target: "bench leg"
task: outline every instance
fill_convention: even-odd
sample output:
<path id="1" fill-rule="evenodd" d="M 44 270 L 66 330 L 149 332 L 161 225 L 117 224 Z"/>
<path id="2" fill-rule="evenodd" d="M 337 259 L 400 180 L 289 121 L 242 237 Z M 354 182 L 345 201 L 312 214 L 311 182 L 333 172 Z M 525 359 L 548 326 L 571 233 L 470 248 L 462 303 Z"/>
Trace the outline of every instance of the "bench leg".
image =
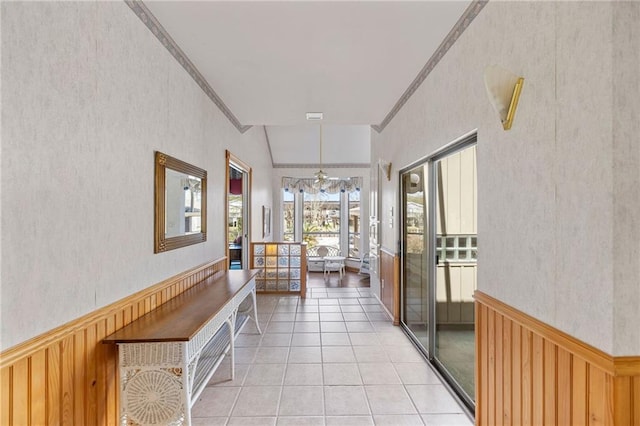
<path id="1" fill-rule="evenodd" d="M 252 291 L 253 307 L 253 319 L 254 321 L 259 334 L 262 334 L 261 330 L 259 326 L 257 314 L 257 302 L 256 291 L 255 287 Z"/>
<path id="2" fill-rule="evenodd" d="M 234 380 L 235 370 L 235 352 L 234 348 L 235 344 L 234 345 L 235 337 L 235 318 L 236 314 L 234 313 L 231 318 L 227 319 L 227 324 L 229 328 L 230 334 L 230 359 L 231 369 L 230 373 L 232 382 Z"/>

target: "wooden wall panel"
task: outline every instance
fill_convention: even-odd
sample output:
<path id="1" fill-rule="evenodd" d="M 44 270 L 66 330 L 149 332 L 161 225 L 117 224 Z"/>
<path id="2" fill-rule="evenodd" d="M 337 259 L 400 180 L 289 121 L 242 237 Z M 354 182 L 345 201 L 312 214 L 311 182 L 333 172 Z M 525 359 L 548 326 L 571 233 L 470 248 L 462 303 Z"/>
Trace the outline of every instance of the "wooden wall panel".
<path id="1" fill-rule="evenodd" d="M 581 390 L 587 389 L 588 377 L 588 365 L 586 361 L 578 357 L 572 357 L 572 406 L 571 410 L 572 414 L 572 421 L 576 424 L 586 425 L 588 420 L 587 419 L 587 400 L 588 396 L 587 393 Z"/>
<path id="2" fill-rule="evenodd" d="M 12 407 L 13 413 L 12 420 L 18 425 L 25 425 L 29 424 L 29 414 L 27 402 L 29 401 L 29 359 L 23 359 L 13 364 L 12 385 L 13 383 Z"/>
<path id="3" fill-rule="evenodd" d="M 476 364 L 476 426 L 517 425 L 547 426 L 551 425 L 630 426 L 640 426 L 640 357 L 613 357 L 539 321 L 476 290 Z"/>
<path id="4" fill-rule="evenodd" d="M 521 404 L 515 403 L 514 405 L 513 401 L 520 401 L 522 397 L 522 381 L 523 377 L 522 372 L 522 339 L 522 331 L 520 326 L 515 323 L 511 323 L 511 332 L 512 344 L 510 345 L 512 350 L 511 369 L 511 375 L 512 379 L 511 388 L 511 411 L 512 409 L 511 422 L 512 425 L 523 425 L 522 414 L 522 408 Z"/>
<path id="5" fill-rule="evenodd" d="M 380 252 L 380 269 L 379 274 L 381 282 L 381 301 L 384 306 L 392 317 L 394 325 L 399 325 L 400 321 L 400 300 L 399 291 L 400 287 L 399 278 L 399 264 L 400 260 L 399 256 L 382 249 Z"/>
<path id="6" fill-rule="evenodd" d="M 0 371 L 0 389 L 2 390 L 0 393 L 0 424 L 5 425 L 12 424 L 11 414 L 13 409 L 11 409 L 12 403 L 11 399 L 12 397 L 12 392 L 8 391 L 12 389 L 12 367 L 5 368 Z"/>
<path id="7" fill-rule="evenodd" d="M 115 425 L 119 423 L 117 357 L 116 345 L 105 345 L 100 342 L 103 338 L 190 288 L 210 276 L 226 270 L 226 258 L 222 258 L 192 269 L 71 322 L 5 351 L 0 356 L 0 426 L 45 425 Z"/>
<path id="8" fill-rule="evenodd" d="M 571 374 L 571 354 L 562 348 L 558 348 L 557 353 L 557 408 L 557 423 L 561 425 L 564 424 L 569 425 L 573 424 L 572 419 L 571 392 L 572 388 L 571 379 L 572 375 Z"/>

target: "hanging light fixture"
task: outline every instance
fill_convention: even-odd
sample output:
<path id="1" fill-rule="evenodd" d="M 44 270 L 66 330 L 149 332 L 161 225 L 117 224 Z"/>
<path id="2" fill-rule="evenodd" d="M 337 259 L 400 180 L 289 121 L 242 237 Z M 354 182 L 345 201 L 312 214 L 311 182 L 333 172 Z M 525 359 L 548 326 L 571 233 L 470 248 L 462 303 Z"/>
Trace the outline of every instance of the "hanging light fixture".
<path id="1" fill-rule="evenodd" d="M 319 135 L 320 135 L 319 142 L 319 159 L 320 167 L 319 171 L 315 173 L 315 180 L 314 184 L 316 184 L 319 188 L 323 188 L 329 176 L 322 170 L 322 124 L 319 127 L 320 130 Z"/>

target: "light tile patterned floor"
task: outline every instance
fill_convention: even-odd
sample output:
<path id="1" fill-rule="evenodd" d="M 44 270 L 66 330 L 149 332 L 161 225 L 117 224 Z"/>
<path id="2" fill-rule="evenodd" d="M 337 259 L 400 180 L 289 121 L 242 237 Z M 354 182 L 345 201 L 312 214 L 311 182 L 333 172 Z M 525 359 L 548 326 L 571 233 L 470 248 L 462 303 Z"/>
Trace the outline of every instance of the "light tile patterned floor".
<path id="1" fill-rule="evenodd" d="M 263 334 L 259 335 L 250 321 L 236 341 L 236 378 L 231 382 L 228 359 L 224 361 L 192 409 L 193 425 L 296 425 L 340 426 L 357 425 L 385 425 L 472 426 L 471 421 L 401 330 L 390 322 L 368 288 L 311 288 L 307 300 L 289 296 L 258 295 L 258 314 Z"/>

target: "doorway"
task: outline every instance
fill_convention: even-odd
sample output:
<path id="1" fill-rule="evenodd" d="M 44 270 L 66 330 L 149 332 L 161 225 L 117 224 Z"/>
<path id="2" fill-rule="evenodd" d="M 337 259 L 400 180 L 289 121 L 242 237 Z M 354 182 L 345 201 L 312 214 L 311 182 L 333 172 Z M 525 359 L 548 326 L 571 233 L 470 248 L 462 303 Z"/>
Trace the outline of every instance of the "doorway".
<path id="1" fill-rule="evenodd" d="M 227 257 L 229 261 L 228 265 L 229 269 L 244 269 L 248 268 L 248 263 L 249 255 L 247 250 L 250 239 L 250 194 L 251 169 L 227 150 L 227 167 L 226 214 L 226 225 Z"/>
<path id="2" fill-rule="evenodd" d="M 400 189 L 403 213 L 402 228 L 402 249 L 401 324 L 431 362 L 442 374 L 472 411 L 475 405 L 475 343 L 473 294 L 476 288 L 477 264 L 477 200 L 476 145 L 477 135 L 473 133 L 458 140 L 419 162 L 401 171 Z"/>

